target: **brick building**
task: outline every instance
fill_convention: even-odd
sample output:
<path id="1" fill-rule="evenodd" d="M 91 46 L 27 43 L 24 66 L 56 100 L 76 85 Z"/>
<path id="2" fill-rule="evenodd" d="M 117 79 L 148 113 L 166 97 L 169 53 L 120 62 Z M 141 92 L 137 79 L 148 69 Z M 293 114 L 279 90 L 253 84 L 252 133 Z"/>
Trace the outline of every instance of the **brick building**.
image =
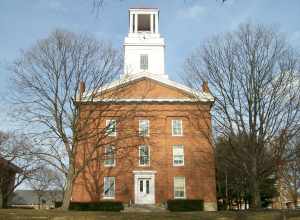
<path id="1" fill-rule="evenodd" d="M 88 133 L 106 133 L 106 137 L 98 140 L 90 138 L 81 142 L 78 150 L 77 161 L 82 162 L 86 151 L 90 145 L 98 141 L 104 144 L 99 151 L 99 160 L 92 162 L 84 172 L 77 178 L 73 188 L 72 201 L 115 200 L 137 204 L 163 204 L 169 199 L 203 199 L 205 210 L 216 210 L 216 194 L 214 156 L 210 140 L 211 134 L 211 124 L 210 111 L 214 100 L 209 91 L 207 84 L 203 84 L 203 92 L 198 92 L 176 82 L 170 80 L 164 70 L 165 44 L 158 31 L 159 23 L 159 10 L 155 8 L 130 8 L 129 13 L 129 32 L 124 43 L 124 73 L 119 80 L 102 89 L 97 98 L 90 102 L 80 101 L 80 111 L 83 116 L 87 110 L 93 108 L 93 122 L 86 127 Z"/>

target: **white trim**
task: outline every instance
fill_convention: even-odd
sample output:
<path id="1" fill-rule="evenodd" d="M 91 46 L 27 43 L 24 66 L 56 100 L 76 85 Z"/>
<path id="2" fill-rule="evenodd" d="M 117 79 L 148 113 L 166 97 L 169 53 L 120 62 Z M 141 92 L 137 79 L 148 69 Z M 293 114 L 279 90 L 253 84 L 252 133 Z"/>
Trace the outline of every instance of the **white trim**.
<path id="1" fill-rule="evenodd" d="M 167 102 L 174 103 L 178 102 L 182 103 L 187 102 L 199 102 L 199 100 L 195 99 L 189 99 L 181 98 L 183 99 L 175 98 L 174 99 L 168 98 L 157 98 L 151 99 L 141 98 L 137 98 L 119 99 L 109 99 L 95 98 L 94 97 L 93 102 L 108 102 L 106 103 L 113 102 L 117 103 L 122 102 L 161 102 Z M 87 101 L 82 101 L 85 102 Z"/>
<path id="2" fill-rule="evenodd" d="M 139 136 L 145 137 L 149 137 L 150 135 L 150 121 L 147 119 L 139 119 Z M 141 121 L 147 121 L 148 129 L 148 133 L 144 135 L 141 135 Z"/>
<path id="3" fill-rule="evenodd" d="M 133 171 L 134 185 L 134 200 L 135 204 L 155 204 L 155 177 L 156 171 L 145 170 L 141 170 L 139 171 Z M 150 190 L 151 188 L 153 193 L 151 194 L 152 198 L 152 199 L 151 203 L 139 203 L 138 200 L 139 187 L 138 183 L 137 183 L 140 178 L 147 178 L 151 179 L 151 185 Z"/>
<path id="4" fill-rule="evenodd" d="M 171 128 L 172 132 L 172 136 L 183 136 L 183 126 L 182 119 L 172 119 Z M 173 131 L 173 127 L 174 121 L 180 121 L 181 131 L 181 133 L 179 134 L 174 134 Z"/>
<path id="5" fill-rule="evenodd" d="M 106 122 L 106 133 L 108 136 L 115 137 L 117 136 L 117 123 L 116 119 L 107 119 Z M 107 134 L 107 128 L 111 121 L 114 121 L 115 123 L 115 131 L 109 134 Z"/>
<path id="6" fill-rule="evenodd" d="M 141 175 L 145 175 L 150 174 L 148 175 L 152 174 L 156 174 L 157 172 L 158 171 L 148 170 L 134 170 L 136 171 L 131 171 L 135 174 Z"/>
<path id="7" fill-rule="evenodd" d="M 102 93 L 107 90 L 129 83 L 133 82 L 133 81 L 145 78 L 151 79 L 160 83 L 165 84 L 169 86 L 174 87 L 178 89 L 186 92 L 196 98 L 187 100 L 191 100 L 207 102 L 213 102 L 214 98 L 210 93 L 200 92 L 197 91 L 179 83 L 172 81 L 165 77 L 162 77 L 158 75 L 152 74 L 148 72 L 142 72 L 137 74 L 131 75 L 124 75 L 118 80 L 114 81 L 111 83 L 104 86 L 97 91 L 97 93 Z M 84 97 L 81 101 L 85 102 L 86 101 L 101 101 L 104 99 L 93 99 L 88 97 L 92 94 L 90 92 L 86 92 L 85 94 L 84 92 Z M 165 99 L 168 100 L 170 99 Z"/>
<path id="8" fill-rule="evenodd" d="M 184 145 L 180 144 L 174 144 L 176 145 L 172 145 L 173 157 L 173 166 L 175 167 L 179 167 L 184 166 L 185 162 L 184 151 Z M 174 153 L 174 148 L 176 148 L 177 147 L 181 147 L 183 152 L 182 157 L 183 155 L 183 163 L 181 164 L 175 164 L 174 161 L 175 161 L 174 158 L 175 154 Z"/>
<path id="9" fill-rule="evenodd" d="M 173 187 L 174 199 L 185 199 L 187 197 L 186 194 L 186 180 L 185 176 L 174 176 L 173 181 Z M 176 197 L 175 194 L 175 179 L 178 178 L 184 178 L 184 196 L 182 197 Z"/>
<path id="10" fill-rule="evenodd" d="M 139 153 L 139 159 L 138 157 L 139 162 L 139 166 L 142 167 L 149 167 L 150 165 L 150 157 L 151 159 L 150 152 L 150 146 L 145 144 L 144 145 L 140 145 L 138 149 Z M 140 152 L 140 148 L 144 146 L 147 146 L 148 148 L 148 164 L 141 164 L 140 161 L 140 156 L 141 158 Z"/>

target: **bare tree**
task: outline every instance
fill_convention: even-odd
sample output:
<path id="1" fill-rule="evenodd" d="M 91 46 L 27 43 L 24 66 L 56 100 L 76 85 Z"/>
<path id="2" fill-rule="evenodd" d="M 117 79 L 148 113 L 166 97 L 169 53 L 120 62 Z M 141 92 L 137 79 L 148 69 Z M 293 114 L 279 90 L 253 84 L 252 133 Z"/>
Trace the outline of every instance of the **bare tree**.
<path id="1" fill-rule="evenodd" d="M 222 136 L 227 137 L 230 143 L 232 137 L 244 137 L 248 140 L 242 145 L 230 144 L 236 160 L 230 161 L 233 165 L 237 161 L 243 161 L 243 166 L 239 167 L 247 177 L 250 183 L 251 207 L 256 208 L 261 206 L 259 186 L 262 181 L 275 172 L 278 149 L 273 149 L 272 141 L 279 136 L 283 130 L 289 131 L 290 138 L 299 132 L 300 87 L 299 74 L 299 62 L 296 52 L 291 48 L 283 37 L 270 28 L 259 25 L 244 24 L 236 31 L 215 37 L 207 42 L 193 53 L 186 61 L 185 68 L 190 85 L 196 88 L 204 81 L 209 81 L 210 91 L 215 95 L 215 103 L 212 115 L 216 136 Z M 267 152 L 273 152 L 271 158 Z"/>
<path id="2" fill-rule="evenodd" d="M 278 165 L 277 176 L 278 174 L 278 184 L 282 189 L 282 194 L 286 199 L 291 200 L 293 201 L 294 207 L 298 207 L 298 200 L 300 197 L 300 142 L 299 135 L 295 137 L 287 140 L 285 145 L 284 146 L 284 151 L 283 156 L 279 164 Z"/>
<path id="3" fill-rule="evenodd" d="M 0 208 L 7 206 L 8 201 L 14 190 L 32 175 L 40 168 L 40 164 L 38 158 L 32 153 L 38 150 L 31 143 L 25 135 L 19 135 L 12 133 L 0 132 L 0 200 L 1 198 L 0 204 L 1 204 Z"/>
<path id="4" fill-rule="evenodd" d="M 101 140 L 108 134 L 103 131 L 107 128 L 98 129 L 96 133 L 90 133 L 86 131 L 92 125 L 97 127 L 103 117 L 100 112 L 93 108 L 84 109 L 84 105 L 78 105 L 84 100 L 85 103 L 91 102 L 101 94 L 101 89 L 118 75 L 122 64 L 118 50 L 112 48 L 110 44 L 105 42 L 99 41 L 87 35 L 71 33 L 66 31 L 55 30 L 48 38 L 38 41 L 35 46 L 22 53 L 21 57 L 14 64 L 12 69 L 15 88 L 14 98 L 19 118 L 21 118 L 24 122 L 37 144 L 41 146 L 41 150 L 38 154 L 39 158 L 47 162 L 65 175 L 66 179 L 63 204 L 62 208 L 67 209 L 69 205 L 72 191 L 73 184 L 76 178 L 95 157 L 95 153 L 100 147 L 106 145 Z M 84 156 L 80 159 L 76 158 L 78 154 L 83 152 L 78 149 L 79 142 L 84 142 L 91 139 L 96 140 L 96 144 L 85 149 Z M 111 100 L 113 97 L 113 93 L 104 97 Z M 84 90 L 89 92 L 86 96 Z"/>

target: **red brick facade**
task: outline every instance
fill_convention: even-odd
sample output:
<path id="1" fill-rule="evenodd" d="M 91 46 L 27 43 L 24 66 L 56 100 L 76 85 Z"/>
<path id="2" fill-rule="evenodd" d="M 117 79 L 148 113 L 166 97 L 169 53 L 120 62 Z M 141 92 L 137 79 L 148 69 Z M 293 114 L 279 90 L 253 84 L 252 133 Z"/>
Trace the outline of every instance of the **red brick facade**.
<path id="1" fill-rule="evenodd" d="M 72 201 L 89 201 L 103 199 L 103 182 L 105 176 L 115 177 L 115 200 L 131 203 L 135 203 L 135 182 L 134 171 L 154 171 L 155 179 L 154 183 L 155 203 L 160 204 L 174 198 L 174 177 L 178 176 L 185 177 L 185 199 L 204 199 L 206 210 L 212 210 L 216 208 L 216 191 L 214 158 L 212 146 L 210 141 L 211 129 L 211 120 L 210 116 L 211 102 L 167 102 L 160 101 L 144 102 L 143 99 L 156 99 L 162 97 L 166 99 L 178 99 L 191 98 L 191 94 L 149 79 L 144 78 L 126 85 L 115 94 L 118 98 L 141 98 L 140 102 L 131 103 L 125 102 L 114 103 L 110 105 L 101 103 L 85 104 L 80 107 L 82 112 L 92 107 L 97 110 L 93 114 L 93 125 L 88 126 L 89 131 L 101 130 L 105 128 L 106 119 L 115 119 L 117 123 L 117 133 L 115 137 L 106 137 L 105 140 L 116 147 L 116 163 L 114 167 L 105 167 L 103 160 L 104 145 L 99 148 L 99 160 L 92 163 L 77 179 L 73 188 Z M 150 166 L 140 166 L 138 146 L 145 143 L 150 149 Z M 183 145 L 184 151 L 184 166 L 173 166 L 173 145 Z M 146 119 L 150 122 L 149 126 L 150 132 L 148 137 L 138 137 L 139 119 Z M 172 136 L 172 122 L 175 118 L 182 121 L 183 136 Z M 77 156 L 78 161 L 82 161 L 84 149 L 95 143 L 91 140 L 87 140 L 79 146 L 80 151 Z"/>

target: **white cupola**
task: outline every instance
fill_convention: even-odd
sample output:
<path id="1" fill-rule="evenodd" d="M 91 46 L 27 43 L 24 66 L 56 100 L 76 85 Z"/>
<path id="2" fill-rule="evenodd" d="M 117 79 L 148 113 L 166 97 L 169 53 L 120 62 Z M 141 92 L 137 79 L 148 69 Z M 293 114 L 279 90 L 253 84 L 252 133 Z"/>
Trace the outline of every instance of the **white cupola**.
<path id="1" fill-rule="evenodd" d="M 160 37 L 159 30 L 159 8 L 129 8 L 129 32 L 127 37 L 125 37 L 124 44 L 124 76 L 140 74 L 147 74 L 147 73 L 166 78 L 168 77 L 165 73 L 165 46 L 164 39 Z"/>

